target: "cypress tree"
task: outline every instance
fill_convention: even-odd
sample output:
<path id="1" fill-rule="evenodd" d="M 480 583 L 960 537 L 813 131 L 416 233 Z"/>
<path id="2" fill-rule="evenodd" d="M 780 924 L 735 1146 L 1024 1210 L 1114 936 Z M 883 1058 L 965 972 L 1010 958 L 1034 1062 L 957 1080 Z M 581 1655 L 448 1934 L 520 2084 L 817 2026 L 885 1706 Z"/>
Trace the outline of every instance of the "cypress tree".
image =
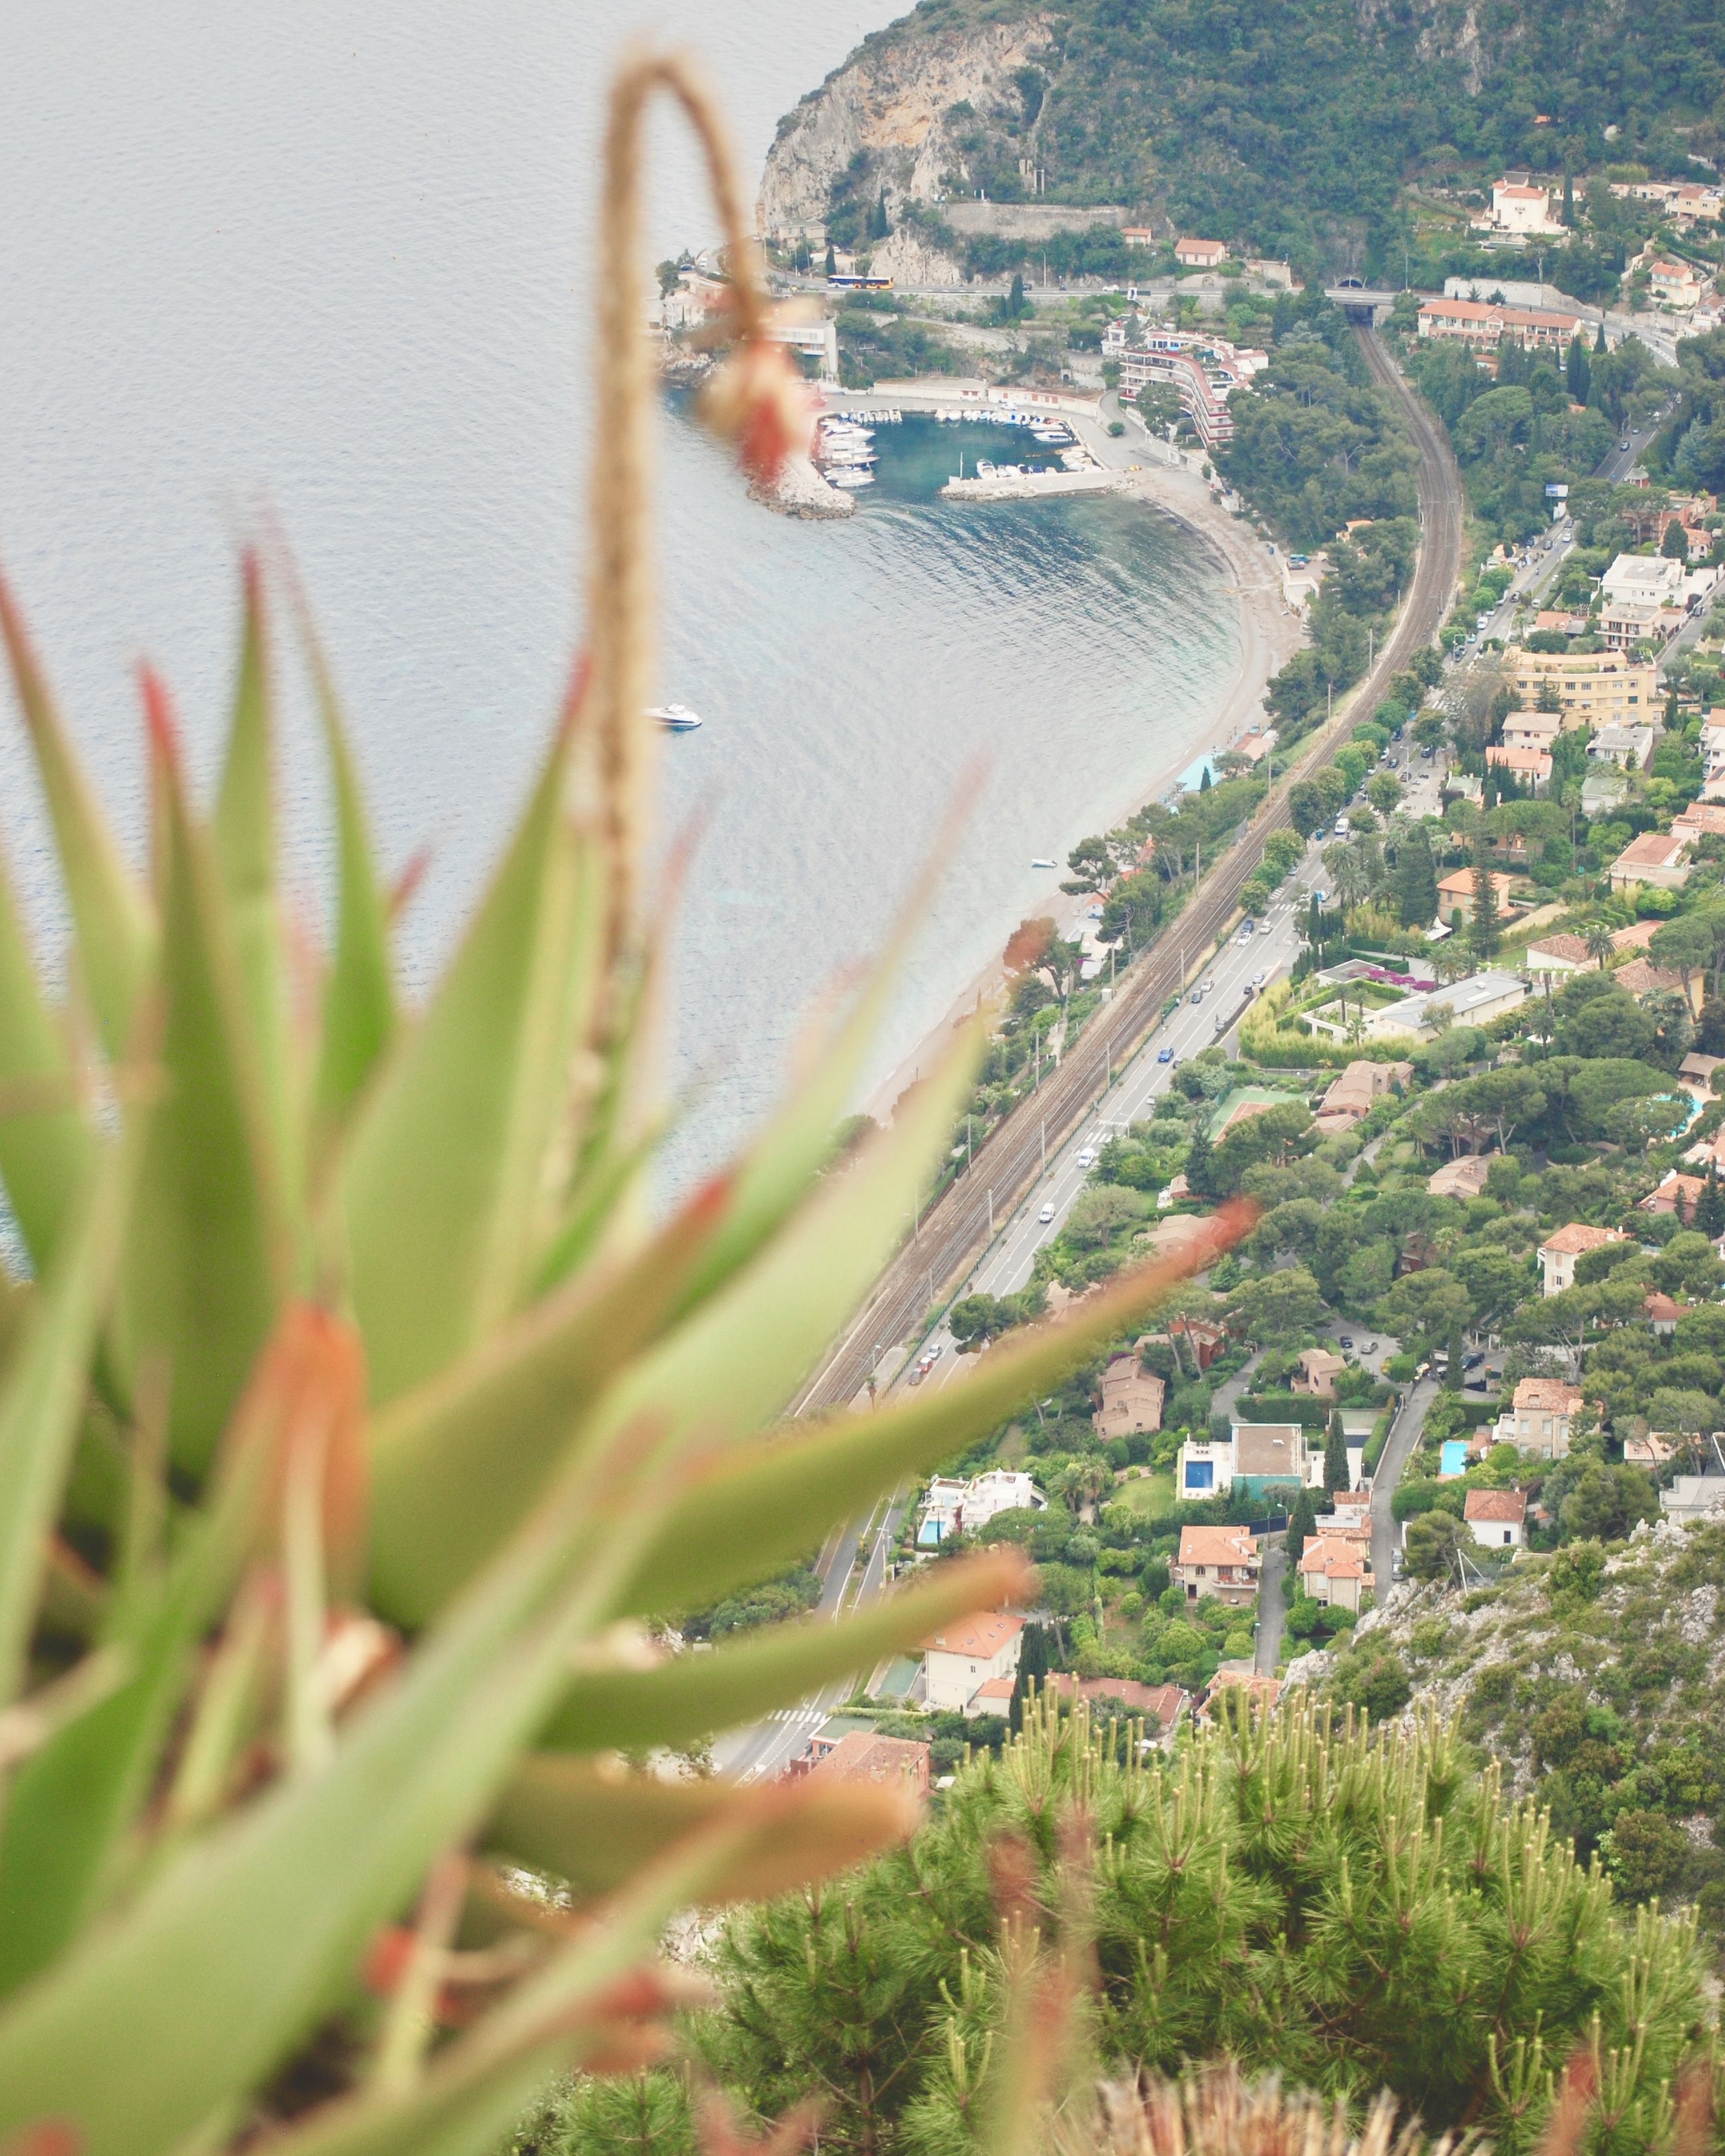
<path id="1" fill-rule="evenodd" d="M 836 274 L 836 264 L 834 247 L 830 240 L 827 245 L 824 259 L 824 274 L 829 279 Z"/>
<path id="2" fill-rule="evenodd" d="M 1195 1197 L 1214 1198 L 1217 1193 L 1212 1149 L 1208 1132 L 1206 1110 L 1200 1116 L 1189 1143 L 1184 1171 L 1189 1192 Z"/>
<path id="3" fill-rule="evenodd" d="M 1566 363 L 1566 382 L 1571 401 L 1584 406 L 1588 400 L 1591 377 L 1588 355 L 1579 328 L 1569 346 Z"/>
<path id="4" fill-rule="evenodd" d="M 1211 789 L 1212 781 L 1209 766 L 1206 762 L 1202 772 L 1199 791 L 1203 793 Z"/>
<path id="5" fill-rule="evenodd" d="M 1397 864 L 1396 890 L 1399 921 L 1404 927 L 1430 927 L 1440 910 L 1435 872 L 1428 837 L 1423 827 L 1416 827 L 1401 846 Z"/>
<path id="6" fill-rule="evenodd" d="M 1566 171 L 1563 183 L 1562 222 L 1566 227 L 1573 227 L 1574 223 L 1574 202 L 1573 174 Z"/>
<path id="7" fill-rule="evenodd" d="M 1040 1693 L 1050 1665 L 1046 1628 L 1040 1623 L 1026 1623 L 1020 1635 L 1019 1659 L 1009 1705 L 1009 1726 L 1014 1732 L 1023 1728 L 1026 1702 L 1035 1691 Z"/>
<path id="8" fill-rule="evenodd" d="M 1471 940 L 1475 957 L 1481 963 L 1490 960 L 1497 948 L 1501 931 L 1495 886 L 1483 844 L 1475 848 L 1474 886 Z"/>
<path id="9" fill-rule="evenodd" d="M 1693 1224 L 1712 1240 L 1725 1233 L 1725 1188 L 1720 1184 L 1716 1163 L 1710 1161 L 1700 1199 L 1697 1202 Z"/>
<path id="10" fill-rule="evenodd" d="M 1593 348 L 1595 355 L 1603 355 L 1607 352 L 1607 348 L 1603 318 L 1598 327 L 1596 339 Z"/>
<path id="11" fill-rule="evenodd" d="M 1352 1479 L 1340 1409 L 1332 1409 L 1327 1435 L 1324 1460 L 1324 1484 L 1327 1495 L 1352 1488 Z"/>
<path id="12" fill-rule="evenodd" d="M 1297 1493 L 1290 1509 L 1283 1541 L 1289 1573 L 1294 1573 L 1299 1563 L 1307 1539 L 1316 1530 L 1316 1512 L 1310 1491 L 1302 1486 Z"/>

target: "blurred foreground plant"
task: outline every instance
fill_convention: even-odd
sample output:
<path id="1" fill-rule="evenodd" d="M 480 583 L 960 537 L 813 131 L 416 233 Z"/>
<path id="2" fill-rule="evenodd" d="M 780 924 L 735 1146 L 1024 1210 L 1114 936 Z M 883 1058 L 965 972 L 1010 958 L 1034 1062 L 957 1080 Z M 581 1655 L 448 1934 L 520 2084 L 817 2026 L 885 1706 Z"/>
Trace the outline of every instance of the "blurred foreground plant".
<path id="1" fill-rule="evenodd" d="M 1015 1558 L 964 1563 L 846 1621 L 792 1627 L 704 1656 L 656 1659 L 646 1622 L 715 1599 L 811 1547 L 909 1475 L 968 1443 L 1130 1319 L 1168 1276 L 1143 1276 L 1098 1298 L 1081 1322 L 994 1352 L 964 1386 L 911 1405 L 767 1430 L 886 1257 L 970 1082 L 970 1037 L 845 1175 L 819 1176 L 887 988 L 875 977 L 753 1149 L 655 1230 L 640 1201 L 657 1111 L 642 1075 L 655 954 L 638 924 L 649 747 L 644 484 L 651 386 L 639 325 L 637 144 L 647 94 L 668 85 L 702 133 L 730 233 L 737 346 L 710 404 L 757 470 L 793 448 L 798 419 L 711 109 L 680 62 L 646 59 L 619 78 L 608 134 L 589 646 L 508 850 L 424 1010 L 402 1008 L 388 950 L 388 917 L 330 674 L 298 607 L 333 772 L 340 888 L 332 954 L 286 916 L 278 892 L 270 632 L 261 572 L 247 563 L 237 694 L 213 813 L 192 804 L 166 690 L 147 674 L 151 866 L 140 883 L 100 819 L 10 595 L 0 588 L 0 620 L 53 825 L 73 934 L 63 999 L 45 989 L 0 880 L 0 1174 L 28 1264 L 0 1285 L 0 2149 L 121 2156 L 213 2150 L 252 2138 L 325 2156 L 436 2156 L 485 2148 L 554 2069 L 628 2065 L 655 2054 L 657 2014 L 687 1987 L 652 1958 L 671 1912 L 819 1877 L 909 1828 L 897 1791 L 802 1784 L 753 1789 L 625 1774 L 618 1755 L 691 1746 L 1023 1589 Z"/>

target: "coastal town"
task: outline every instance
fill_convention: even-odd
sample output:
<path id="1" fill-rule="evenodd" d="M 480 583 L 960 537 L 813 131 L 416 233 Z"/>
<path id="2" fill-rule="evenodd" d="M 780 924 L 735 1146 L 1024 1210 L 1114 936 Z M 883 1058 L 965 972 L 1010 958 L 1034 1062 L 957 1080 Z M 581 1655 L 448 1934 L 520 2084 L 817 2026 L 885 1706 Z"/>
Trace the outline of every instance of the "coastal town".
<path id="1" fill-rule="evenodd" d="M 1328 528 L 1276 508 L 1255 463 L 1260 411 L 1297 379 L 1284 354 L 1294 325 L 1339 369 L 1348 335 L 1370 336 L 1445 419 L 1470 517 L 1461 588 L 1444 593 L 1435 634 L 1363 700 L 1302 700 L 1271 680 L 1260 713 L 1122 826 L 1072 849 L 1064 912 L 1017 931 L 996 977 L 1004 1015 L 947 1182 L 954 1201 L 1086 1031 L 1108 1028 L 1122 970 L 1177 937 L 1213 832 L 1212 873 L 1235 857 L 1232 906 L 1107 1084 L 1018 1199 L 930 1296 L 900 1346 L 879 1346 L 856 1411 L 904 1389 L 963 1387 L 999 1345 L 1146 1258 L 1178 1254 L 1224 1201 L 1252 1199 L 1256 1226 L 1137 1331 L 866 1522 L 780 1584 L 825 1608 L 976 1550 L 1019 1544 L 1038 1565 L 1034 1601 L 978 1614 L 720 1753 L 742 1772 L 950 1786 L 966 1758 L 1008 1744 L 1044 1697 L 1113 1718 L 1164 1752 L 1244 1698 L 1271 1710 L 1291 1693 L 1394 1717 L 1434 1686 L 1466 1702 L 1430 1645 L 1438 1609 L 1516 1604 L 1535 1566 L 1585 1546 L 1665 1566 L 1725 1504 L 1725 514 L 1699 459 L 1670 454 L 1708 418 L 1697 374 L 1720 336 L 1718 185 L 1511 169 L 1450 197 L 1475 263 L 1433 290 L 1337 276 L 1317 290 L 1291 267 L 1189 232 L 1122 223 L 1122 273 L 943 280 L 926 239 L 844 249 L 812 225 L 770 232 L 785 291 L 822 295 L 785 318 L 826 406 L 809 477 L 862 501 L 914 427 L 947 433 L 962 471 L 969 426 L 1019 430 L 1025 457 L 975 459 L 942 491 L 955 509 L 1092 487 L 1163 501 L 1190 482 L 1255 546 L 1301 640 L 1323 636 L 1358 567 L 1397 544 L 1394 490 Z M 1522 270 L 1529 249 L 1570 244 L 1587 206 L 1633 228 L 1611 296 L 1582 299 Z M 721 280 L 687 261 L 662 272 L 665 336 L 724 305 Z M 1641 1702 L 1639 1743 L 1692 1741 L 1698 1698 L 1671 1689 Z M 1718 1895 L 1661 1823 L 1671 1889 Z M 880 334 L 916 322 L 924 372 L 885 370 L 910 344 Z M 742 1604 L 696 1620 L 707 1637 L 753 1621 Z M 1288 824 L 1261 828 L 1280 769 Z"/>

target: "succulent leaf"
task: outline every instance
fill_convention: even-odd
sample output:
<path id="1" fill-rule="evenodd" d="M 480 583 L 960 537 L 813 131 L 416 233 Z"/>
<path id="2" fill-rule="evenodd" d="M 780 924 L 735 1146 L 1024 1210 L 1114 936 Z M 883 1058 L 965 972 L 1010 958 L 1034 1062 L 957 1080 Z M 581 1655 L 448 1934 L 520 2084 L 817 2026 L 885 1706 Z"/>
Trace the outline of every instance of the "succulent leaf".
<path id="1" fill-rule="evenodd" d="M 696 1194 L 632 1260 L 596 1279 L 583 1277 L 536 1303 L 463 1360 L 377 1412 L 369 1433 L 373 1502 L 372 1591 L 377 1606 L 395 1622 L 417 1625 L 430 1617 L 471 1566 L 475 1547 L 505 1536 L 533 1503 L 612 1376 L 663 1331 L 684 1282 L 726 1217 L 730 1188 L 717 1180 Z"/>
<path id="2" fill-rule="evenodd" d="M 789 1790 L 770 1784 L 747 1789 L 721 1780 L 670 1781 L 655 1776 L 629 1774 L 563 1753 L 529 1754 L 514 1769 L 481 1839 L 505 1856 L 565 1881 L 578 1901 L 614 1892 L 669 1847 L 702 1828 L 721 1822 L 747 1829 L 742 1847 L 706 1882 L 700 1899 L 708 1903 L 766 1897 L 843 1868 L 913 1829 L 918 1808 L 909 1791 L 875 1784 L 803 1783 Z"/>
<path id="3" fill-rule="evenodd" d="M 186 799 L 165 695 L 152 675 L 144 682 L 161 801 L 162 1096 L 151 1114 L 148 1142 L 132 1212 L 111 1337 L 116 1373 L 128 1398 L 141 1368 L 154 1358 L 165 1362 L 170 1389 L 169 1453 L 177 1467 L 196 1476 L 207 1468 L 249 1369 L 292 1283 L 295 1257 L 277 1156 L 236 959 L 233 921 L 206 833 L 196 824 Z"/>
<path id="4" fill-rule="evenodd" d="M 50 814 L 76 934 L 79 968 L 103 1042 L 110 1055 L 117 1058 L 126 1050 L 136 998 L 150 969 L 156 932 L 151 903 L 121 856 L 80 766 L 8 584 L 0 576 L 0 627 Z"/>
<path id="5" fill-rule="evenodd" d="M 544 1215 L 547 1165 L 567 1096 L 569 979 L 593 932 L 578 914 L 583 844 L 564 809 L 574 714 L 567 714 L 499 872 L 423 1019 L 377 1081 L 343 1158 L 340 1188 L 355 1311 L 366 1337 L 372 1400 L 384 1402 L 434 1374 L 517 1307 L 530 1279 Z"/>
<path id="6" fill-rule="evenodd" d="M 79 1105 L 79 1078 L 64 1026 L 42 993 L 4 865 L 0 865 L 0 1178 L 33 1265 L 39 1273 L 49 1265 L 93 1164 L 94 1134 Z"/>
<path id="7" fill-rule="evenodd" d="M 539 1738 L 542 1746 L 572 1752 L 683 1747 L 718 1730 L 741 1726 L 786 1701 L 803 1698 L 834 1681 L 863 1672 L 959 1617 L 999 1606 L 1028 1593 L 1028 1568 L 1018 1552 L 996 1551 L 942 1565 L 937 1573 L 836 1625 L 824 1618 L 773 1627 L 701 1656 L 677 1656 L 649 1671 L 587 1669 L 578 1676 Z"/>

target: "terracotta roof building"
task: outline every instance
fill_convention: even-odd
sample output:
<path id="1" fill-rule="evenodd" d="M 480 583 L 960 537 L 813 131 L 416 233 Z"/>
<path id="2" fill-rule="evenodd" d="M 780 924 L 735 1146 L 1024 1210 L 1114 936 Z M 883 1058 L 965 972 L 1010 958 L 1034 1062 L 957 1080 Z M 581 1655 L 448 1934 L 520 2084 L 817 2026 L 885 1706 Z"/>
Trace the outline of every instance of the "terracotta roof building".
<path id="1" fill-rule="evenodd" d="M 1344 1356 L 1330 1350 L 1317 1348 L 1302 1350 L 1299 1358 L 1300 1369 L 1290 1380 L 1290 1390 L 1296 1394 L 1329 1400 L 1335 1397 L 1335 1379 L 1347 1366 Z"/>
<path id="2" fill-rule="evenodd" d="M 1100 1383 L 1101 1399 L 1092 1417 L 1094 1429 L 1104 1439 L 1142 1432 L 1156 1432 L 1161 1430 L 1166 1388 L 1163 1378 L 1144 1371 L 1136 1353 L 1117 1355 L 1110 1361 Z"/>
<path id="3" fill-rule="evenodd" d="M 1688 1221 L 1705 1188 L 1705 1178 L 1686 1174 L 1671 1168 L 1655 1190 L 1638 1202 L 1637 1209 L 1657 1214 L 1676 1214 L 1681 1220 Z"/>
<path id="4" fill-rule="evenodd" d="M 1354 1540 L 1322 1537 L 1308 1539 L 1301 1556 L 1299 1568 L 1302 1589 L 1307 1596 L 1324 1604 L 1358 1611 L 1363 1594 L 1371 1590 L 1372 1580 L 1368 1558 Z"/>
<path id="5" fill-rule="evenodd" d="M 1598 962 L 1591 956 L 1583 938 L 1571 933 L 1558 932 L 1527 946 L 1524 962 L 1525 971 L 1535 978 L 1559 978 L 1597 967 Z"/>
<path id="6" fill-rule="evenodd" d="M 1024 1621 L 1020 1616 L 989 1613 L 956 1620 L 923 1643 L 926 1702 L 929 1708 L 970 1713 L 996 1711 L 973 1705 L 982 1687 L 1002 1677 L 1009 1681 L 1016 1675 Z"/>
<path id="7" fill-rule="evenodd" d="M 1183 1587 L 1189 1602 L 1211 1595 L 1230 1604 L 1249 1604 L 1255 1599 L 1260 1562 L 1259 1544 L 1245 1527 L 1228 1525 L 1208 1526 L 1183 1527 L 1177 1560 L 1169 1567 L 1171 1581 Z"/>
<path id="8" fill-rule="evenodd" d="M 1476 1543 L 1483 1548 L 1525 1547 L 1527 1494 L 1518 1490 L 1503 1491 L 1476 1488 L 1466 1492 L 1464 1517 Z"/>
<path id="9" fill-rule="evenodd" d="M 1554 1378 L 1527 1378 L 1517 1383 L 1510 1405 L 1501 1414 L 1493 1432 L 1494 1441 L 1512 1444 L 1523 1452 L 1547 1460 L 1563 1458 L 1570 1449 L 1572 1419 L 1583 1404 L 1581 1389 Z"/>
<path id="10" fill-rule="evenodd" d="M 1679 889 L 1686 880 L 1692 867 L 1687 858 L 1690 839 L 1680 834 L 1662 834 L 1646 831 L 1634 838 L 1611 865 L 1608 874 L 1613 888 L 1622 891 L 1642 884 L 1666 889 Z"/>
<path id="11" fill-rule="evenodd" d="M 1622 1230 L 1600 1229 L 1579 1223 L 1571 1223 L 1560 1229 L 1539 1246 L 1538 1253 L 1543 1294 L 1548 1297 L 1563 1291 L 1574 1285 L 1575 1260 L 1581 1255 L 1613 1242 L 1630 1240 Z"/>
<path id="12" fill-rule="evenodd" d="M 1491 1159 L 1497 1156 L 1474 1155 L 1459 1157 L 1442 1164 L 1427 1180 L 1427 1190 L 1430 1194 L 1466 1201 L 1483 1195 L 1487 1183 Z"/>
<path id="13" fill-rule="evenodd" d="M 1518 779 L 1532 779 L 1537 796 L 1549 781 L 1553 769 L 1553 757 L 1548 752 L 1532 747 L 1495 745 L 1486 749 L 1485 757 L 1487 765 L 1508 771 Z"/>
<path id="14" fill-rule="evenodd" d="M 918 1797 L 927 1796 L 930 1781 L 930 1745 L 924 1742 L 883 1737 L 867 1731 L 852 1730 L 815 1758 L 810 1773 L 822 1780 L 906 1785 Z"/>
<path id="15" fill-rule="evenodd" d="M 1177 1685 L 1149 1686 L 1137 1681 L 1106 1677 L 1081 1679 L 1070 1673 L 1052 1673 L 1045 1681 L 1048 1689 L 1065 1698 L 1082 1697 L 1088 1702 L 1117 1702 L 1133 1715 L 1155 1718 L 1161 1735 L 1169 1737 L 1191 1704 L 1189 1696 Z"/>

